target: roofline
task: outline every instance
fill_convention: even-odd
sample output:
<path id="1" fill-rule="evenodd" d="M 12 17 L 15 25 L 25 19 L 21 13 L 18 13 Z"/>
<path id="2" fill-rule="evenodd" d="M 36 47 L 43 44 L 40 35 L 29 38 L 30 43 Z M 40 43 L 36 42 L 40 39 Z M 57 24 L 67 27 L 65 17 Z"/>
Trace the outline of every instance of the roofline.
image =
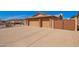
<path id="1" fill-rule="evenodd" d="M 29 19 L 40 18 L 51 17 L 52 18 L 53 17 L 58 18 L 60 17 L 54 16 L 43 16 L 39 17 L 29 17 L 25 19 Z"/>

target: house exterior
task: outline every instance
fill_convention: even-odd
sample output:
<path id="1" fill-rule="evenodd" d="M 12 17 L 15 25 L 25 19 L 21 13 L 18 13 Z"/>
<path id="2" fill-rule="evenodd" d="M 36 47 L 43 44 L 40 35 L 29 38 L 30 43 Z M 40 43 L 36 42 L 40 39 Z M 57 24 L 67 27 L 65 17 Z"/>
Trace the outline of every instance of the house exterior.
<path id="1" fill-rule="evenodd" d="M 29 26 L 42 27 L 50 28 L 54 28 L 54 20 L 61 20 L 61 17 L 59 16 L 53 16 L 45 14 L 39 12 L 39 13 L 36 14 L 31 17 L 27 18 L 26 21 L 27 25 Z"/>
<path id="2" fill-rule="evenodd" d="M 40 27 L 46 28 L 59 29 L 72 30 L 77 30 L 77 25 L 76 24 L 78 23 L 75 23 L 75 20 L 66 20 L 68 19 L 64 20 L 63 17 L 63 15 L 59 14 L 61 15 L 52 15 L 54 16 L 50 15 L 49 15 L 41 13 L 38 13 L 36 14 L 31 17 L 25 19 L 26 21 L 27 26 Z"/>

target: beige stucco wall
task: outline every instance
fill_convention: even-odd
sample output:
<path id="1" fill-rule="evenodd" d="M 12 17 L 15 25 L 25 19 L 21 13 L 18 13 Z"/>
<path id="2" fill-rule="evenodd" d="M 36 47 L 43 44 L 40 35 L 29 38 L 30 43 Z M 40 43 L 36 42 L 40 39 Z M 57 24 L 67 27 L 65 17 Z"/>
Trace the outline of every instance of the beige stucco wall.
<path id="1" fill-rule="evenodd" d="M 75 18 L 71 18 L 71 20 L 75 20 L 75 31 L 77 31 L 77 25 L 79 25 L 79 19 L 78 21 L 77 17 L 73 17 Z"/>

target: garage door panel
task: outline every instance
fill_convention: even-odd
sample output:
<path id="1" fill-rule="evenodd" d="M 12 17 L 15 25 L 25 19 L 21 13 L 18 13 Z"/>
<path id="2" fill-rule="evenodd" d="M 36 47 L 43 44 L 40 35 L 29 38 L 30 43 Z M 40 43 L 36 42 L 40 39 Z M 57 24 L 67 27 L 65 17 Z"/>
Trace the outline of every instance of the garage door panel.
<path id="1" fill-rule="evenodd" d="M 48 27 L 46 28 L 50 27 L 49 19 L 43 19 L 42 22 L 42 27 Z"/>
<path id="2" fill-rule="evenodd" d="M 31 26 L 39 27 L 40 25 L 39 24 L 39 20 L 30 20 L 29 23 L 30 27 Z"/>

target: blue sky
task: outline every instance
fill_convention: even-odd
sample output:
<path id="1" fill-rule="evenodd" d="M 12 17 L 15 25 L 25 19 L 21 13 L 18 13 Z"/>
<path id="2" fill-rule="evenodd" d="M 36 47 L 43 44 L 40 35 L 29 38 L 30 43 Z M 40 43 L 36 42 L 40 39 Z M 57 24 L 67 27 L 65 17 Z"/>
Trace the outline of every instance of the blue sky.
<path id="1" fill-rule="evenodd" d="M 56 15 L 62 13 L 63 13 L 64 17 L 65 18 L 69 18 L 78 14 L 76 13 L 79 11 L 0 11 L 0 19 L 5 20 L 7 20 L 13 18 L 21 18 L 30 17 L 38 12 L 43 12 L 41 13 L 52 15 Z"/>

